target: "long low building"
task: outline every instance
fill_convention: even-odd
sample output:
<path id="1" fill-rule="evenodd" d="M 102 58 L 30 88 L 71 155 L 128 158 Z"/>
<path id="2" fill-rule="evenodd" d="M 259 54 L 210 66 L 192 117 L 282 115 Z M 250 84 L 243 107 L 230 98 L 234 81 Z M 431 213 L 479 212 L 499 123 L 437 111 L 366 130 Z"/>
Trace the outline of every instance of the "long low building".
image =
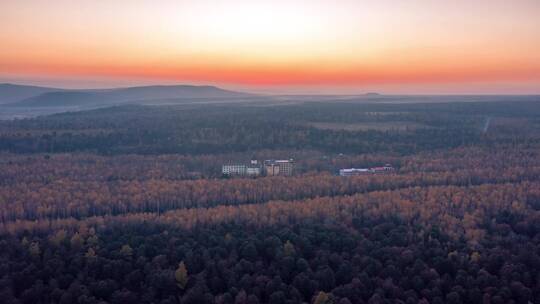
<path id="1" fill-rule="evenodd" d="M 369 174 L 384 173 L 389 173 L 395 171 L 395 170 L 390 164 L 386 164 L 386 165 L 381 167 L 365 168 L 352 168 L 340 169 L 339 171 L 339 175 L 342 176 L 353 176 Z"/>
<path id="2" fill-rule="evenodd" d="M 370 172 L 370 170 L 365 168 L 349 168 L 347 169 L 340 169 L 339 171 L 339 175 L 342 176 L 353 176 L 358 175 L 369 174 Z"/>

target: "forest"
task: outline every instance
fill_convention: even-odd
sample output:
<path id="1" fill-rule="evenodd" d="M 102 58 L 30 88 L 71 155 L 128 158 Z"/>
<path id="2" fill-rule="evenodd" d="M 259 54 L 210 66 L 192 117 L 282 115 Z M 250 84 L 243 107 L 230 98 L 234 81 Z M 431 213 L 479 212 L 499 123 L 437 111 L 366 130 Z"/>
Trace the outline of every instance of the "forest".
<path id="1" fill-rule="evenodd" d="M 247 103 L 237 104 L 129 105 L 21 119 L 0 121 L 0 298 L 2 303 L 164 303 L 261 303 L 283 304 L 304 303 L 325 304 L 448 303 L 519 304 L 540 303 L 540 101 L 398 103 L 343 101 L 309 101 L 283 104 Z M 294 176 L 222 177 L 221 164 L 257 159 L 291 159 L 295 160 Z M 391 163 L 395 172 L 344 177 L 337 174 L 339 169 L 373 167 Z"/>

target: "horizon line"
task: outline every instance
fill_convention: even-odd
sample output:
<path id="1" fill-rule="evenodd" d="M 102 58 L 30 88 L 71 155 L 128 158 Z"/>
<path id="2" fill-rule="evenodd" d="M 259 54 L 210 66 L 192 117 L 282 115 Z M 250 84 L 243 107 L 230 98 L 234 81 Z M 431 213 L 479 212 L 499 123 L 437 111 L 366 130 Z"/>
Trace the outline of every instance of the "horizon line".
<path id="1" fill-rule="evenodd" d="M 8 81 L 6 82 L 0 82 L 0 85 L 25 86 L 30 87 L 36 87 L 48 89 L 56 89 L 64 91 L 88 91 L 111 90 L 135 88 L 148 87 L 170 87 L 179 86 L 204 87 L 211 87 L 226 90 L 235 91 L 239 93 L 258 95 L 262 97 L 267 96 L 329 96 L 356 97 L 360 96 L 365 97 L 373 93 L 373 97 L 379 96 L 383 97 L 404 96 L 540 96 L 540 92 L 528 93 L 507 93 L 477 92 L 473 93 L 469 92 L 446 92 L 432 93 L 428 92 L 424 93 L 420 92 L 413 93 L 409 92 L 392 92 L 386 93 L 382 91 L 366 91 L 351 93 L 326 92 L 324 93 L 309 92 L 309 90 L 302 92 L 294 92 L 278 91 L 272 92 L 257 90 L 253 90 L 241 88 L 237 89 L 226 85 L 202 84 L 186 82 L 171 84 L 173 83 L 162 83 L 119 85 L 92 87 L 60 85 L 35 84 L 31 82 L 14 82 Z"/>

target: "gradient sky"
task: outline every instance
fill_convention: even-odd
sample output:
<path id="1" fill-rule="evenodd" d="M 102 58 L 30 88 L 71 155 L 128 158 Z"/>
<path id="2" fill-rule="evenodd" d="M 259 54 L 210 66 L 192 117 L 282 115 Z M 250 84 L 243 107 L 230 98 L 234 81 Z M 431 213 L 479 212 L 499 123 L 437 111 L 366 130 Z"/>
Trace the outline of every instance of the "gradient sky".
<path id="1" fill-rule="evenodd" d="M 71 87 L 94 87 L 164 83 L 216 84 L 224 87 L 262 92 L 341 93 L 361 93 L 367 91 L 428 94 L 437 93 L 494 93 L 523 94 L 540 93 L 540 0 L 353 0 L 251 1 L 231 0 L 223 1 L 69 0 L 0 0 L 0 81 Z"/>

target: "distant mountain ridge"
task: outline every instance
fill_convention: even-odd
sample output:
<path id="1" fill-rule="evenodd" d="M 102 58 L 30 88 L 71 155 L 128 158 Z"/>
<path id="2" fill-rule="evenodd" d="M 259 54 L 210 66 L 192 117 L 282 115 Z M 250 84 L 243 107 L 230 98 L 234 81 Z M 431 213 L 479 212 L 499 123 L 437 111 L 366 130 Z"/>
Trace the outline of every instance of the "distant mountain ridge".
<path id="1" fill-rule="evenodd" d="M 64 89 L 36 86 L 21 85 L 6 83 L 2 83 L 0 86 L 0 104 L 4 104 L 11 103 L 37 96 L 44 93 L 53 92 L 64 91 Z"/>
<path id="2" fill-rule="evenodd" d="M 213 86 L 177 85 L 158 85 L 156 86 L 144 86 L 123 88 L 88 90 L 59 90 L 51 89 L 36 95 L 9 103 L 8 106 L 23 107 L 53 107 L 82 106 L 100 106 L 166 100 L 170 100 L 178 102 L 187 99 L 199 99 L 244 98 L 256 96 L 256 95 L 245 93 L 226 90 Z"/>

